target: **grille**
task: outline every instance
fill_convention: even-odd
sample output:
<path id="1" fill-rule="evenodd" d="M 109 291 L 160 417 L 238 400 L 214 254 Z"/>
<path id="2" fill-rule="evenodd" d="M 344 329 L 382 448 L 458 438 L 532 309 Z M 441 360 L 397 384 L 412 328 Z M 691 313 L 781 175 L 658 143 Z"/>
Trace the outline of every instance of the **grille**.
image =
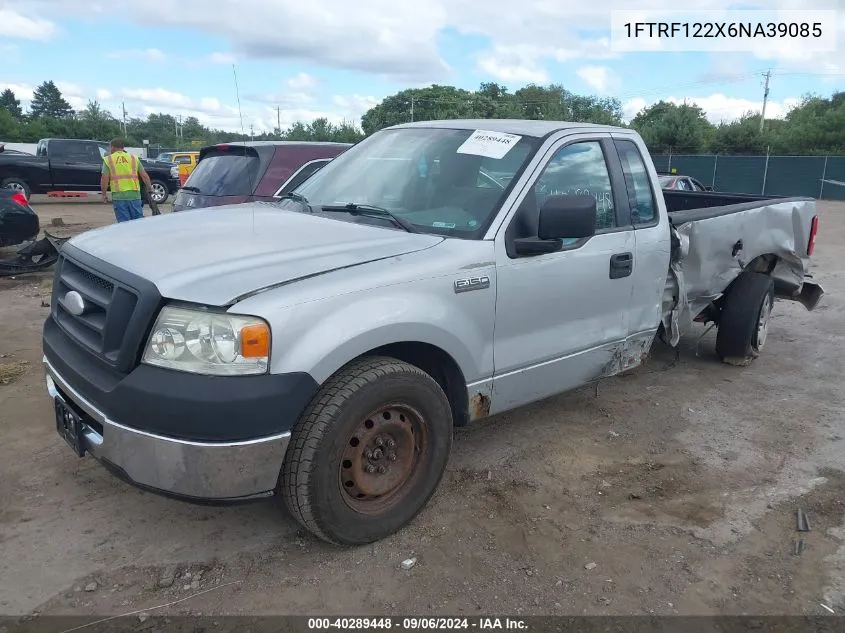
<path id="1" fill-rule="evenodd" d="M 139 298 L 133 291 L 67 258 L 62 255 L 54 282 L 54 317 L 59 326 L 73 339 L 111 364 L 116 364 L 123 340 Z M 80 315 L 72 314 L 65 305 L 64 298 L 69 291 L 77 291 L 85 302 L 85 311 Z"/>

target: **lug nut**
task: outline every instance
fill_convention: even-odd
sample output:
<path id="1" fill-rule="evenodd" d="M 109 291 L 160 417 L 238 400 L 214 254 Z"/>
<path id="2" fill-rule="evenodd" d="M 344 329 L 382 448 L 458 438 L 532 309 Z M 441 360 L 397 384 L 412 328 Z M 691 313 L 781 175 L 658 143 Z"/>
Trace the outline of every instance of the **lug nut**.
<path id="1" fill-rule="evenodd" d="M 377 448 L 373 452 L 372 459 L 376 461 L 381 459 L 384 457 L 384 453 L 381 448 Z"/>
<path id="2" fill-rule="evenodd" d="M 367 465 L 366 468 L 366 472 L 370 474 L 374 473 L 376 469 L 375 466 L 371 465 Z"/>
<path id="3" fill-rule="evenodd" d="M 395 448 L 396 447 L 396 443 L 394 439 L 390 438 L 392 439 L 388 439 L 387 443 L 387 447 L 391 449 Z"/>
<path id="4" fill-rule="evenodd" d="M 386 467 L 382 465 L 383 466 L 379 466 L 378 469 L 379 474 L 385 474 L 387 471 Z"/>
<path id="5" fill-rule="evenodd" d="M 373 458 L 373 451 L 370 449 L 366 449 L 364 453 L 365 458 L 368 459 L 368 460 Z"/>
<path id="6" fill-rule="evenodd" d="M 389 461 L 396 461 L 396 453 L 392 451 L 389 453 L 388 453 L 387 457 Z"/>
<path id="7" fill-rule="evenodd" d="M 377 436 L 375 439 L 375 442 L 374 442 L 376 446 L 381 447 L 384 443 L 384 441 L 381 436 Z"/>

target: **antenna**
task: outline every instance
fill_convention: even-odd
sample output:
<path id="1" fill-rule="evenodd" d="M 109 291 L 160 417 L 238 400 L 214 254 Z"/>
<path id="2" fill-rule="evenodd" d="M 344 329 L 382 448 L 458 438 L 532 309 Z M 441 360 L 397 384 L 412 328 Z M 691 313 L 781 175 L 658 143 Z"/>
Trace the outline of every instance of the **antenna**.
<path id="1" fill-rule="evenodd" d="M 240 100 L 236 69 L 234 62 L 232 65 L 235 85 L 236 97 L 238 105 L 239 116 L 242 133 L 244 137 L 246 136 L 244 128 L 243 119 Z"/>

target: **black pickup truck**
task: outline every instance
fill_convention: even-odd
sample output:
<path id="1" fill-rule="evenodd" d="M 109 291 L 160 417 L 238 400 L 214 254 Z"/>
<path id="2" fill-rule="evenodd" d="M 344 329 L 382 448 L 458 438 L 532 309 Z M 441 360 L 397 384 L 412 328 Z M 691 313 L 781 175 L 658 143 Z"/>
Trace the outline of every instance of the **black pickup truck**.
<path id="1" fill-rule="evenodd" d="M 47 193 L 53 191 L 99 191 L 103 158 L 109 150 L 109 142 L 69 139 L 43 139 L 38 142 L 36 156 L 13 153 L 6 154 L 0 147 L 0 187 L 22 191 L 28 199 L 32 194 Z M 152 180 L 151 198 L 159 205 L 179 189 L 178 166 L 173 163 L 142 159 L 142 164 Z"/>

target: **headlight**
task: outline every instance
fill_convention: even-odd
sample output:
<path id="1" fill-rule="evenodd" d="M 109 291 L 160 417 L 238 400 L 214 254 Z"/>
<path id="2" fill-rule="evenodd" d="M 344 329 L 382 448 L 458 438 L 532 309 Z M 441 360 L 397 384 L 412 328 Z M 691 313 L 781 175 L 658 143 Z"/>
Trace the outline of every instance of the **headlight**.
<path id="1" fill-rule="evenodd" d="M 171 176 L 174 178 L 178 178 L 179 176 L 179 170 L 178 165 L 173 165 L 170 169 Z"/>
<path id="2" fill-rule="evenodd" d="M 270 328 L 266 322 L 256 317 L 166 306 L 161 310 L 146 345 L 142 361 L 147 364 L 193 373 L 225 376 L 262 374 L 267 372 L 269 364 L 270 342 Z"/>

